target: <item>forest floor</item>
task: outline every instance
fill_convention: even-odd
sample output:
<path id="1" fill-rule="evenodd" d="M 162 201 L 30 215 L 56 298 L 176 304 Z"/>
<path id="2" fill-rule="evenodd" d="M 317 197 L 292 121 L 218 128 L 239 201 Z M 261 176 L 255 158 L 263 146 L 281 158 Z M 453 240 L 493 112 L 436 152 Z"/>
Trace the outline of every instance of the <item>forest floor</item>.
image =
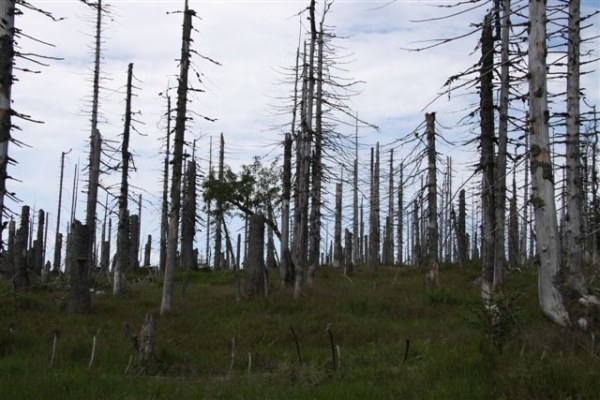
<path id="1" fill-rule="evenodd" d="M 271 271 L 270 297 L 236 302 L 232 272 L 180 272 L 176 277 L 174 313 L 165 317 L 158 316 L 162 287 L 160 280 L 144 273 L 128 277 L 122 296 L 113 297 L 107 276 L 94 276 L 93 313 L 89 315 L 71 315 L 66 312 L 67 286 L 55 275 L 47 285 L 37 285 L 22 295 L 11 292 L 9 281 L 0 281 L 0 399 L 421 399 L 597 399 L 600 392 L 600 345 L 594 345 L 593 335 L 558 327 L 541 315 L 537 303 L 535 270 L 531 268 L 506 275 L 504 296 L 496 299 L 495 316 L 485 312 L 475 280 L 480 273 L 478 264 L 465 267 L 442 266 L 439 288 L 427 288 L 424 272 L 414 268 L 381 267 L 374 273 L 362 267 L 346 278 L 340 269 L 322 267 L 314 284 L 305 288 L 304 297 L 295 302 L 289 289 L 279 289 L 278 271 Z M 147 313 L 156 315 L 155 359 L 142 363 L 136 361 L 134 346 L 126 334 L 125 322 L 137 333 Z"/>

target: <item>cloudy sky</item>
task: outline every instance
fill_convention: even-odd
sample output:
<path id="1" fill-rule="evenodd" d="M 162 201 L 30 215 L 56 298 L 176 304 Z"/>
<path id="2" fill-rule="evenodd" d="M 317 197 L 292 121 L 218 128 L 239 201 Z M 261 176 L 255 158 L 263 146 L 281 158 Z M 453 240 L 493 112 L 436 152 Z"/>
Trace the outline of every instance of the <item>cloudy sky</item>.
<path id="1" fill-rule="evenodd" d="M 194 22 L 193 47 L 197 52 L 220 62 L 220 67 L 195 56 L 194 66 L 202 75 L 204 93 L 195 94 L 190 109 L 197 114 L 215 119 L 212 123 L 197 117 L 189 127 L 187 139 L 196 138 L 202 170 L 206 169 L 211 135 L 216 148 L 217 137 L 223 131 L 226 144 L 226 162 L 233 166 L 249 162 L 254 155 L 277 155 L 282 151 L 276 146 L 290 117 L 279 112 L 279 107 L 293 89 L 285 74 L 286 69 L 294 65 L 301 22 L 306 27 L 307 21 L 297 15 L 308 5 L 308 0 L 189 0 L 198 17 Z M 361 128 L 361 148 L 367 149 L 377 141 L 385 145 L 409 133 L 420 125 L 426 111 L 437 111 L 439 126 L 452 126 L 473 100 L 465 96 L 455 96 L 450 103 L 444 98 L 429 106 L 447 78 L 476 62 L 478 33 L 461 40 L 423 52 L 409 52 L 402 49 L 422 46 L 421 41 L 461 35 L 473 29 L 471 24 L 481 21 L 487 5 L 451 19 L 425 23 L 414 22 L 454 12 L 437 6 L 448 4 L 442 1 L 366 1 L 336 0 L 327 17 L 327 24 L 335 30 L 340 48 L 341 76 L 361 81 L 360 92 L 349 104 L 363 119 L 380 127 L 379 132 Z M 60 152 L 72 150 L 66 158 L 63 217 L 69 214 L 73 173 L 76 164 L 85 166 L 89 125 L 94 15 L 85 5 L 75 0 L 39 0 L 32 3 L 64 20 L 57 22 L 30 10 L 17 18 L 16 26 L 30 36 L 55 45 L 48 47 L 25 37 L 19 40 L 20 51 L 61 58 L 40 69 L 40 75 L 15 71 L 18 79 L 13 89 L 14 109 L 44 123 L 38 124 L 15 120 L 21 129 L 14 135 L 30 147 L 11 147 L 10 153 L 20 164 L 10 168 L 9 174 L 19 181 L 10 182 L 9 187 L 24 203 L 51 212 L 50 225 L 54 230 L 57 203 Z M 158 237 L 162 162 L 161 141 L 165 134 L 166 101 L 159 94 L 176 82 L 180 45 L 183 0 L 115 0 L 104 2 L 110 6 L 110 17 L 104 24 L 100 131 L 106 139 L 118 141 L 122 129 L 127 63 L 134 62 L 136 127 L 139 132 L 130 140 L 137 171 L 132 173 L 132 182 L 144 196 L 143 233 Z M 593 103 L 599 104 L 598 73 L 586 76 L 584 82 Z M 452 150 L 457 158 L 457 168 L 475 161 L 477 156 L 460 146 Z M 81 182 L 77 215 L 81 217 L 85 209 Z M 585 11 L 600 7 L 597 0 L 583 1 Z M 106 185 L 116 183 L 117 175 L 102 178 Z M 19 59 L 19 67 L 36 68 L 30 63 Z M 598 51 L 598 39 L 589 46 Z M 339 131 L 352 132 L 351 127 L 341 127 Z M 598 32 L 599 21 L 596 16 L 594 31 Z M 466 134 L 459 129 L 453 135 Z"/>

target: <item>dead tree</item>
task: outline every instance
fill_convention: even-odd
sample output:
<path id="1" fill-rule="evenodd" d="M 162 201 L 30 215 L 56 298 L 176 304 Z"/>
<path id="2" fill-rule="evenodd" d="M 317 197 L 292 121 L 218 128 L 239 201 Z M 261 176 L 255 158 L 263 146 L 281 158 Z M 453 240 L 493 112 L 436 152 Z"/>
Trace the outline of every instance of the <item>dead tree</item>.
<path id="1" fill-rule="evenodd" d="M 246 267 L 248 271 L 246 276 L 245 291 L 246 298 L 251 298 L 261 296 L 266 296 L 267 292 L 267 271 L 265 267 L 264 254 L 264 229 L 265 221 L 262 214 L 255 214 L 249 217 L 249 240 L 248 257 L 246 261 Z"/>
<path id="2" fill-rule="evenodd" d="M 500 76 L 500 90 L 498 136 L 498 148 L 494 166 L 495 182 L 494 186 L 495 192 L 494 204 L 496 225 L 495 230 L 494 269 L 492 288 L 494 292 L 501 291 L 503 282 L 503 273 L 505 265 L 505 228 L 503 223 L 506 219 L 506 196 L 507 154 L 509 111 L 510 77 L 509 73 L 510 63 L 509 55 L 510 23 L 510 17 L 511 11 L 510 0 L 502 0 L 501 11 L 502 16 L 500 29 L 501 35 Z M 488 73 L 492 73 L 491 69 Z"/>
<path id="3" fill-rule="evenodd" d="M 482 204 L 482 277 L 481 290 L 482 298 L 487 301 L 491 298 L 494 276 L 496 219 L 495 206 L 495 175 L 494 168 L 495 148 L 494 141 L 495 137 L 494 114 L 493 87 L 494 52 L 494 43 L 492 21 L 492 16 L 490 12 L 485 16 L 482 30 L 481 47 L 482 53 L 480 71 L 480 130 L 481 156 L 480 167 L 482 174 L 481 190 Z"/>
<path id="4" fill-rule="evenodd" d="M 44 210 L 40 209 L 38 213 L 37 229 L 36 238 L 33 243 L 33 263 L 32 267 L 34 272 L 38 275 L 41 275 L 44 264 L 43 239 L 44 235 L 45 219 L 45 214 Z"/>
<path id="5" fill-rule="evenodd" d="M 388 212 L 386 220 L 385 230 L 384 253 L 385 265 L 394 265 L 394 232 L 393 228 L 394 208 L 394 177 L 393 154 L 393 148 L 390 152 L 389 173 L 388 196 Z"/>
<path id="6" fill-rule="evenodd" d="M 215 211 L 214 210 L 215 216 L 215 233 L 214 256 L 214 270 L 220 269 L 222 262 L 221 258 L 222 234 L 222 228 L 221 223 L 223 216 L 223 209 L 224 203 L 219 199 L 217 199 Z M 223 133 L 221 133 L 220 138 L 219 163 L 218 164 L 218 179 L 221 183 L 223 181 L 224 171 L 224 140 Z"/>
<path id="7" fill-rule="evenodd" d="M 196 174 L 196 163 L 194 159 L 194 155 L 192 155 L 192 159 L 188 162 L 185 175 L 184 194 L 182 211 L 181 232 L 181 266 L 185 269 L 197 269 L 194 247 L 194 239 L 196 228 L 196 207 L 197 201 Z"/>
<path id="8" fill-rule="evenodd" d="M 372 153 L 371 159 L 372 159 L 371 187 L 370 210 L 369 254 L 369 266 L 373 271 L 379 266 L 380 258 L 380 211 L 379 184 L 380 173 L 379 168 L 379 143 L 377 142 L 373 157 L 373 149 L 371 149 Z"/>
<path id="9" fill-rule="evenodd" d="M 355 139 L 355 155 L 353 167 L 353 232 L 352 230 L 353 241 L 352 245 L 354 250 L 352 251 L 353 257 L 351 261 L 355 263 L 361 259 L 360 254 L 360 237 L 359 226 L 358 191 L 358 115 L 356 116 Z"/>
<path id="10" fill-rule="evenodd" d="M 283 174 L 282 183 L 281 227 L 280 254 L 280 277 L 282 286 L 290 286 L 293 281 L 293 273 L 291 255 L 289 247 L 289 232 L 290 208 L 291 186 L 291 169 L 292 147 L 292 137 L 289 133 L 285 135 L 284 144 Z"/>
<path id="11" fill-rule="evenodd" d="M 76 219 L 71 226 L 70 245 L 68 263 L 70 289 L 70 293 L 68 303 L 68 309 L 70 313 L 87 314 L 91 312 L 91 300 L 89 288 L 89 256 L 90 252 L 88 248 L 89 244 L 89 230 L 87 226 L 82 224 Z"/>
<path id="12" fill-rule="evenodd" d="M 457 225 L 455 230 L 457 238 L 457 245 L 458 259 L 459 265 L 464 266 L 468 258 L 468 242 L 466 230 L 466 194 L 464 189 L 459 192 L 458 212 Z"/>
<path id="13" fill-rule="evenodd" d="M 53 271 L 58 272 L 60 269 L 61 260 L 62 240 L 62 236 L 60 233 L 60 228 L 62 205 L 62 199 L 64 171 L 64 161 L 65 155 L 69 153 L 71 150 L 67 152 L 61 152 L 61 164 L 60 169 L 59 190 L 57 212 L 56 230 L 55 239 L 54 253 L 53 264 Z"/>
<path id="14" fill-rule="evenodd" d="M 437 207 L 437 168 L 436 164 L 437 156 L 435 144 L 435 113 L 426 113 L 426 132 L 428 169 L 427 180 L 427 228 L 426 233 L 428 265 L 438 262 L 438 243 L 439 239 Z"/>
<path id="15" fill-rule="evenodd" d="M 131 155 L 129 151 L 129 145 L 131 125 L 131 103 L 132 91 L 133 63 L 128 64 L 126 104 L 124 128 L 121 149 L 121 180 L 120 193 L 118 198 L 119 214 L 117 236 L 117 261 L 114 269 L 113 294 L 117 295 L 121 293 L 121 274 L 127 271 L 129 267 L 130 255 L 130 220 L 128 206 L 129 185 L 128 184 L 129 166 Z"/>
<path id="16" fill-rule="evenodd" d="M 152 235 L 149 234 L 145 245 L 144 248 L 144 260 L 143 264 L 144 268 L 149 268 L 150 266 L 150 261 L 152 246 Z"/>
<path id="17" fill-rule="evenodd" d="M 170 141 L 171 131 L 171 98 L 167 94 L 167 123 L 166 136 L 165 153 L 163 165 L 163 187 L 161 213 L 160 237 L 159 254 L 159 270 L 164 273 L 166 262 L 166 256 L 168 228 L 168 208 L 169 168 Z"/>
<path id="18" fill-rule="evenodd" d="M 169 218 L 169 225 L 166 262 L 160 315 L 167 314 L 171 311 L 175 268 L 177 264 L 177 252 L 181 199 L 180 189 L 181 185 L 183 153 L 183 148 L 185 137 L 188 83 L 188 75 L 190 64 L 190 49 L 192 25 L 192 18 L 196 13 L 189 9 L 187 0 L 186 0 L 183 13 L 184 17 L 180 67 L 177 94 L 177 108 L 173 154 L 171 189 L 171 200 Z"/>
<path id="19" fill-rule="evenodd" d="M 344 244 L 345 242 L 344 251 L 343 263 L 344 267 L 344 275 L 346 275 L 353 272 L 354 265 L 353 262 L 353 242 L 352 233 L 347 229 L 345 229 L 345 237 Z"/>
<path id="20" fill-rule="evenodd" d="M 399 171 L 398 188 L 397 220 L 397 246 L 398 250 L 397 255 L 397 265 L 402 266 L 404 259 L 404 254 L 403 250 L 404 242 L 404 196 L 403 192 L 404 188 L 403 169 L 403 163 L 400 163 Z"/>
<path id="21" fill-rule="evenodd" d="M 12 74 L 15 54 L 14 45 L 16 2 L 15 0 L 8 0 L 0 3 L 0 247 L 2 247 L 2 233 L 4 228 L 5 202 L 5 197 L 7 193 L 6 182 L 8 175 L 7 169 L 9 161 L 8 149 L 11 138 L 11 129 L 12 125 L 11 120 L 12 113 L 11 108 L 11 91 L 13 80 Z"/>
<path id="22" fill-rule="evenodd" d="M 340 182 L 336 184 L 335 197 L 335 216 L 334 231 L 333 254 L 333 266 L 338 267 L 342 266 L 342 192 L 342 183 L 340 178 Z"/>
<path id="23" fill-rule="evenodd" d="M 534 209 L 538 254 L 540 265 L 538 275 L 538 295 L 541 309 L 546 316 L 556 323 L 562 326 L 569 326 L 569 316 L 564 306 L 562 296 L 557 286 L 557 279 L 561 265 L 561 247 L 557 219 L 555 200 L 554 175 L 549 146 L 547 71 L 546 57 L 547 53 L 546 38 L 546 1 L 529 0 L 529 14 L 530 18 L 528 60 L 529 80 L 529 119 L 531 166 L 532 176 L 532 202 Z"/>
<path id="24" fill-rule="evenodd" d="M 29 234 L 30 210 L 29 206 L 23 206 L 22 209 L 20 224 L 15 236 L 14 245 L 9 246 L 12 257 L 13 273 L 13 288 L 17 291 L 25 290 L 29 285 L 29 278 L 27 260 L 27 245 Z"/>
<path id="25" fill-rule="evenodd" d="M 565 233 L 565 249 L 566 265 L 568 272 L 568 283 L 571 288 L 580 293 L 585 290 L 585 281 L 583 273 L 583 265 L 584 241 L 582 205 L 583 198 L 582 185 L 580 138 L 580 127 L 581 123 L 580 108 L 580 0 L 569 0 L 568 52 L 567 93 L 567 108 L 566 125 L 567 129 L 566 148 L 567 157 L 565 174 L 567 203 L 566 208 Z"/>
<path id="26" fill-rule="evenodd" d="M 98 125 L 99 92 L 100 88 L 100 64 L 102 37 L 102 17 L 103 11 L 102 0 L 98 0 L 96 7 L 95 55 L 94 60 L 93 81 L 90 142 L 88 171 L 89 175 L 88 180 L 88 187 L 86 203 L 86 224 L 88 231 L 88 235 L 89 243 L 87 247 L 89 251 L 88 258 L 88 265 L 91 267 L 94 263 L 95 233 L 96 229 L 96 216 L 100 171 L 102 148 L 102 140 Z"/>

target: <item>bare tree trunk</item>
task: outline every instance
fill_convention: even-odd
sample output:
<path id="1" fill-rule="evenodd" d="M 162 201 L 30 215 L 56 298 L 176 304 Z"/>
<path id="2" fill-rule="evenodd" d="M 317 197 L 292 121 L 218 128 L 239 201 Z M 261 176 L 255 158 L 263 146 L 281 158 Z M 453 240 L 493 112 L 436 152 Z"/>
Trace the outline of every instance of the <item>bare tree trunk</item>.
<path id="1" fill-rule="evenodd" d="M 293 275 L 291 255 L 289 245 L 289 233 L 291 184 L 291 169 L 292 147 L 292 134 L 285 134 L 284 145 L 283 176 L 282 179 L 281 233 L 280 246 L 280 277 L 282 286 L 290 286 L 293 282 Z"/>
<path id="2" fill-rule="evenodd" d="M 150 261 L 152 246 L 152 235 L 148 234 L 147 241 L 144 248 L 144 260 L 143 264 L 144 268 L 149 268 L 150 266 Z"/>
<path id="3" fill-rule="evenodd" d="M 185 175 L 185 186 L 182 213 L 181 230 L 181 255 L 182 267 L 185 269 L 197 269 L 194 248 L 194 238 L 196 229 L 195 225 L 196 219 L 196 198 L 197 194 L 196 185 L 196 162 L 193 158 L 187 163 L 187 167 Z"/>
<path id="4" fill-rule="evenodd" d="M 370 218 L 369 250 L 369 266 L 372 270 L 376 270 L 379 265 L 380 251 L 379 253 L 380 241 L 380 211 L 379 184 L 379 179 L 380 175 L 379 170 L 379 144 L 377 141 L 375 152 L 374 161 L 372 161 L 371 197 Z"/>
<path id="5" fill-rule="evenodd" d="M 60 232 L 61 212 L 62 204 L 63 180 L 64 176 L 64 157 L 69 152 L 61 152 L 61 165 L 60 169 L 59 190 L 58 202 L 57 213 L 56 230 L 54 251 L 53 266 L 53 271 L 57 273 L 60 269 L 61 260 L 62 240 L 62 236 Z"/>
<path id="6" fill-rule="evenodd" d="M 167 96 L 167 129 L 166 136 L 165 153 L 163 169 L 163 182 L 162 203 L 161 214 L 160 237 L 159 262 L 159 268 L 161 272 L 164 272 L 166 263 L 168 225 L 168 207 L 169 169 L 169 159 L 171 128 L 171 100 L 170 96 Z"/>
<path id="7" fill-rule="evenodd" d="M 394 265 L 394 232 L 393 228 L 394 210 L 394 177 L 393 154 L 393 148 L 390 152 L 389 174 L 388 197 L 388 211 L 386 223 L 386 231 L 385 260 L 386 258 L 385 265 Z"/>
<path id="8" fill-rule="evenodd" d="M 398 185 L 398 193 L 397 216 L 397 249 L 398 247 L 397 256 L 397 265 L 402 266 L 404 262 L 404 255 L 403 251 L 404 241 L 404 203 L 403 184 L 404 186 L 403 177 L 403 163 L 400 163 Z"/>
<path id="9" fill-rule="evenodd" d="M 36 239 L 33 245 L 33 269 L 36 274 L 41 275 L 42 269 L 44 267 L 43 248 L 43 237 L 45 222 L 45 213 L 41 208 L 38 212 L 38 218 Z"/>
<path id="10" fill-rule="evenodd" d="M 12 73 L 14 61 L 14 54 L 15 10 L 16 0 L 7 0 L 0 2 L 0 109 L 0 248 L 3 248 L 2 233 L 4 228 L 5 202 L 5 196 L 7 192 L 6 183 L 8 176 L 7 170 L 9 158 L 8 153 L 12 127 L 11 118 L 11 91 L 13 79 Z"/>
<path id="11" fill-rule="evenodd" d="M 524 171 L 523 216 L 521 231 L 521 242 L 520 247 L 521 253 L 520 257 L 521 263 L 525 263 L 528 259 L 528 247 L 531 249 L 528 245 L 528 232 L 530 228 L 529 217 L 529 210 L 530 204 L 529 191 L 530 187 L 529 174 L 530 170 L 529 139 L 530 136 L 528 126 L 525 126 L 525 147 L 527 150 Z M 527 112 L 526 120 L 529 120 L 529 115 Z"/>
<path id="12" fill-rule="evenodd" d="M 340 182 L 336 184 L 335 199 L 335 215 L 334 232 L 333 255 L 333 267 L 338 267 L 342 266 L 342 183 L 340 179 Z"/>
<path id="13" fill-rule="evenodd" d="M 69 258 L 70 293 L 68 305 L 68 310 L 72 313 L 87 314 L 91 312 L 91 301 L 89 289 L 89 267 L 88 262 L 90 252 L 88 248 L 89 244 L 89 231 L 86 225 L 82 225 L 79 221 L 75 220 L 72 225 L 71 229 Z"/>
<path id="14" fill-rule="evenodd" d="M 310 239 L 309 249 L 310 249 L 309 261 L 308 280 L 310 284 L 313 280 L 317 269 L 318 269 L 321 249 L 320 245 L 321 239 L 321 219 L 322 155 L 323 132 L 322 131 L 323 101 L 323 68 L 324 26 L 325 11 L 321 17 L 319 31 L 316 37 L 317 41 L 316 89 L 315 96 L 315 129 L 313 133 L 314 143 L 314 152 L 311 160 L 312 164 L 311 173 L 312 173 L 310 229 L 309 235 Z"/>
<path id="15" fill-rule="evenodd" d="M 495 167 L 495 204 L 494 202 L 496 224 L 495 229 L 495 239 L 494 272 L 492 290 L 495 292 L 502 290 L 503 280 L 503 272 L 506 264 L 505 257 L 505 233 L 504 222 L 506 219 L 506 189 L 508 126 L 508 119 L 510 82 L 509 69 L 510 65 L 509 54 L 510 24 L 510 15 L 511 11 L 510 0 L 502 0 L 501 46 L 501 58 L 499 115 L 498 138 L 498 148 Z"/>
<path id="16" fill-rule="evenodd" d="M 139 215 L 131 215 L 129 218 L 129 254 L 128 269 L 121 272 L 137 271 L 139 268 L 139 259 L 140 237 L 140 220 Z"/>
<path id="17" fill-rule="evenodd" d="M 131 109 L 132 91 L 133 65 L 131 62 L 128 67 L 125 119 L 121 150 L 121 186 L 118 200 L 119 210 L 119 216 L 117 232 L 117 261 L 114 269 L 113 294 L 117 295 L 121 293 L 121 274 L 125 272 L 129 269 L 130 245 L 130 220 L 128 208 L 128 178 L 129 166 L 131 155 L 129 151 L 129 145 L 131 125 Z"/>
<path id="18" fill-rule="evenodd" d="M 481 41 L 481 49 L 482 55 L 481 59 L 480 78 L 481 85 L 480 96 L 481 158 L 482 180 L 482 238 L 483 242 L 482 249 L 482 272 L 481 295 L 485 302 L 491 298 L 494 276 L 495 250 L 496 231 L 495 208 L 494 136 L 495 136 L 494 117 L 493 86 L 494 52 L 494 41 L 491 14 L 487 14 L 484 19 Z"/>
<path id="19" fill-rule="evenodd" d="M 356 116 L 355 141 L 355 156 L 353 168 L 353 233 L 352 231 L 353 243 L 352 242 L 353 249 L 352 253 L 353 255 L 352 262 L 355 263 L 360 259 L 360 244 L 359 221 L 358 196 L 358 113 Z"/>
<path id="20" fill-rule="evenodd" d="M 222 200 L 217 200 L 215 212 L 215 222 L 216 220 L 215 229 L 214 266 L 215 271 L 221 267 L 222 259 L 221 261 L 222 231 L 220 221 L 223 215 L 223 204 Z M 224 171 L 224 140 L 223 133 L 221 133 L 220 138 L 219 162 L 218 167 L 218 179 L 221 183 L 223 181 Z"/>
<path id="21" fill-rule="evenodd" d="M 528 62 L 529 74 L 529 123 L 530 129 L 532 184 L 532 202 L 534 206 L 538 252 L 540 265 L 538 279 L 538 291 L 540 306 L 545 315 L 561 326 L 569 326 L 569 316 L 564 306 L 562 296 L 557 286 L 557 280 L 561 265 L 561 246 L 558 230 L 556 210 L 553 171 L 549 148 L 548 104 L 547 100 L 546 61 L 547 48 L 546 43 L 546 1 L 530 0 L 529 5 L 529 12 L 530 20 Z"/>
<path id="22" fill-rule="evenodd" d="M 249 240 L 248 257 L 246 261 L 246 268 L 248 272 L 246 276 L 245 291 L 246 297 L 250 298 L 266 295 L 265 274 L 267 273 L 264 260 L 264 217 L 260 214 L 255 214 L 249 217 Z"/>
<path id="23" fill-rule="evenodd" d="M 86 208 L 86 222 L 89 244 L 87 248 L 89 252 L 87 265 L 91 268 L 95 265 L 94 255 L 96 224 L 96 214 L 98 194 L 101 157 L 102 138 L 98 129 L 98 115 L 100 80 L 100 69 L 102 21 L 102 0 L 98 0 L 96 6 L 97 12 L 96 19 L 95 56 L 93 78 L 92 110 L 91 119 L 91 129 L 88 172 L 89 172 Z"/>
<path id="24" fill-rule="evenodd" d="M 513 182 L 512 189 L 513 195 L 509 204 L 509 227 L 508 244 L 509 264 L 510 268 L 514 270 L 518 268 L 520 251 L 519 248 L 519 226 L 518 221 L 517 198 L 517 189 L 516 178 L 513 174 Z"/>
<path id="25" fill-rule="evenodd" d="M 30 210 L 29 206 L 23 206 L 22 209 L 20 224 L 15 236 L 14 242 L 14 246 L 10 246 L 11 250 L 13 267 L 13 286 L 16 291 L 21 291 L 25 289 L 29 286 L 29 280 L 27 260 L 27 245 L 29 234 Z"/>
<path id="26" fill-rule="evenodd" d="M 567 85 L 567 129 L 566 150 L 567 156 L 566 175 L 567 215 L 565 223 L 566 266 L 569 274 L 568 281 L 569 286 L 581 294 L 585 289 L 585 281 L 583 273 L 583 240 L 584 234 L 583 230 L 582 205 L 583 196 L 582 189 L 581 157 L 580 142 L 580 74 L 580 0 L 569 0 L 568 64 Z"/>
<path id="27" fill-rule="evenodd" d="M 172 305 L 174 274 L 177 263 L 177 252 L 179 223 L 181 200 L 180 188 L 181 184 L 183 153 L 183 147 L 185 138 L 188 80 L 188 73 L 190 65 L 190 48 L 192 24 L 192 18 L 196 13 L 190 9 L 185 1 L 181 57 L 179 82 L 177 92 L 178 96 L 173 155 L 173 162 L 171 188 L 171 206 L 169 218 L 169 226 L 167 248 L 167 256 L 160 313 L 164 315 L 170 313 Z"/>
<path id="28" fill-rule="evenodd" d="M 458 258 L 459 265 L 464 266 L 468 258 L 468 253 L 467 251 L 468 243 L 466 231 L 466 206 L 465 191 L 464 189 L 459 192 L 458 216 L 456 234 L 457 238 Z"/>
<path id="29" fill-rule="evenodd" d="M 352 259 L 353 261 L 353 248 L 352 233 L 347 229 L 345 229 L 345 235 L 344 260 L 344 274 L 346 275 L 353 272 L 354 265 Z"/>
<path id="30" fill-rule="evenodd" d="M 436 160 L 437 156 L 435 144 L 435 113 L 426 113 L 426 132 L 428 164 L 427 202 L 427 248 L 428 266 L 438 262 L 438 253 L 439 255 L 438 242 L 439 232 L 437 218 L 437 171 Z"/>

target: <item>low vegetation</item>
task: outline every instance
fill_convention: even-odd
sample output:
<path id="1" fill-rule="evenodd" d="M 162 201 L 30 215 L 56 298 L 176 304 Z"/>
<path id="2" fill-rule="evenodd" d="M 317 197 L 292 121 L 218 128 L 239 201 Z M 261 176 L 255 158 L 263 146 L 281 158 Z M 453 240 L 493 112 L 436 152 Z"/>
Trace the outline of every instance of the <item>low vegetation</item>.
<path id="1" fill-rule="evenodd" d="M 374 273 L 361 266 L 348 278 L 339 269 L 321 268 L 314 284 L 305 289 L 304 297 L 295 302 L 287 289 L 279 289 L 277 271 L 271 273 L 270 298 L 236 302 L 233 273 L 226 271 L 180 272 L 175 278 L 174 312 L 165 317 L 158 317 L 162 282 L 151 275 L 129 276 L 119 297 L 111 295 L 111 285 L 105 276 L 94 276 L 93 312 L 89 315 L 74 315 L 66 313 L 66 284 L 58 276 L 24 294 L 12 293 L 6 280 L 0 300 L 0 399 L 172 399 L 195 398 L 218 399 L 308 399 L 594 399 L 600 392 L 599 352 L 591 334 L 560 328 L 542 316 L 537 303 L 535 271 L 527 269 L 507 274 L 504 297 L 497 299 L 493 314 L 484 310 L 475 280 L 480 274 L 480 266 L 474 264 L 462 269 L 442 265 L 439 288 L 427 288 L 424 272 L 413 268 L 381 268 Z M 156 325 L 155 358 L 143 364 L 135 362 L 135 349 L 125 327 L 127 323 L 135 334 L 149 313 L 153 313 Z"/>

